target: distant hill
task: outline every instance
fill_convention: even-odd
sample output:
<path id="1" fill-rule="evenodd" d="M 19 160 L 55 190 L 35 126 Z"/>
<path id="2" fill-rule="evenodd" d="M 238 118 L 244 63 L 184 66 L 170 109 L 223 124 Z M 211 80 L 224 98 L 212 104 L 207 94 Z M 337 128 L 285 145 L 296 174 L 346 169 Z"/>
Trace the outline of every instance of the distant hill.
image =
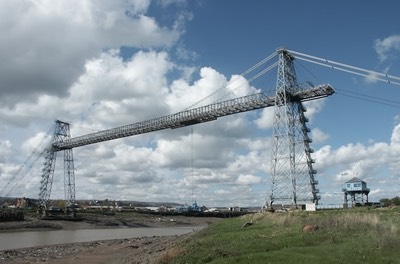
<path id="1" fill-rule="evenodd" d="M 123 200 L 98 200 L 95 199 L 91 200 L 76 200 L 77 205 L 86 205 L 91 203 L 104 204 L 114 205 L 115 202 L 117 202 L 119 206 L 123 206 L 144 207 L 160 207 L 158 206 L 174 207 L 178 206 L 183 205 L 183 204 L 172 202 L 150 202 Z M 15 204 L 18 198 L 19 199 L 23 197 L 1 197 L 0 195 L 0 206 L 4 204 L 9 204 L 7 205 Z M 50 204 L 53 205 L 57 205 L 62 202 L 65 202 L 62 200 L 57 199 L 53 200 L 50 200 Z M 39 199 L 26 198 L 30 200 L 31 205 L 36 205 L 39 203 Z"/>

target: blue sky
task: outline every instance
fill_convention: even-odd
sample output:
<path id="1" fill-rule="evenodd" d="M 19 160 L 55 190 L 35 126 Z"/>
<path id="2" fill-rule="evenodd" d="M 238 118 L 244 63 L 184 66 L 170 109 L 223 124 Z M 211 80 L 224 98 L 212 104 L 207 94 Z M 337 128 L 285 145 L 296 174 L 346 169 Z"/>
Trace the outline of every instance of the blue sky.
<path id="1" fill-rule="evenodd" d="M 0 24 L 4 37 L 0 42 L 0 176 L 3 192 L 10 195 L 38 197 L 42 159 L 36 162 L 30 173 L 17 174 L 19 168 L 38 144 L 56 119 L 71 122 L 73 136 L 135 122 L 182 110 L 211 93 L 280 47 L 400 77 L 400 4 L 396 1 L 229 1 L 140 0 L 136 1 L 57 1 L 0 1 Z M 268 191 L 271 132 L 271 109 L 227 117 L 215 122 L 194 126 L 192 135 L 190 128 L 158 132 L 75 149 L 76 199 L 118 199 L 152 201 L 190 202 L 192 190 L 198 203 L 210 206 L 261 205 Z M 400 87 L 296 60 L 298 80 L 332 84 L 337 93 L 329 98 L 307 104 L 318 178 L 323 204 L 342 202 L 341 183 L 355 175 L 366 181 L 371 189 L 370 199 L 374 201 L 399 195 L 400 178 L 400 118 L 399 107 L 375 102 L 380 98 L 400 102 Z M 61 166 L 55 176 L 52 198 L 63 198 L 63 176 Z M 349 97 L 349 92 L 368 96 L 369 101 L 359 95 Z M 275 84 L 270 77 L 268 87 L 274 89 Z"/>

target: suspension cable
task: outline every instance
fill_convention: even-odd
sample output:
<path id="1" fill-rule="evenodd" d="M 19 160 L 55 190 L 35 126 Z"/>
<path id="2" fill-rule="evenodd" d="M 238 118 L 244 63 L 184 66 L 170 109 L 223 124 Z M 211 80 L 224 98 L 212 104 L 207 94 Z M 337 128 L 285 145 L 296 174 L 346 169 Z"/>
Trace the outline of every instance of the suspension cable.
<path id="1" fill-rule="evenodd" d="M 384 105 L 393 107 L 400 108 L 400 101 L 396 101 L 378 97 L 372 96 L 367 95 L 359 93 L 348 91 L 342 89 L 338 89 L 336 88 L 335 90 L 338 95 L 344 96 L 360 100 L 374 103 Z"/>
<path id="2" fill-rule="evenodd" d="M 250 73 L 254 71 L 261 66 L 265 64 L 274 58 L 277 54 L 277 52 L 274 52 L 245 71 L 239 75 L 238 76 L 234 76 L 226 85 L 222 86 L 210 94 L 208 95 L 196 102 L 184 109 L 185 110 L 191 109 L 199 105 L 205 101 L 213 97 L 217 94 L 221 92 L 226 92 L 226 87 L 227 87 L 241 80 L 240 76 L 241 77 L 245 77 Z M 254 79 L 258 78 L 260 76 L 273 68 L 273 67 L 269 66 L 267 71 L 266 69 L 265 69 L 261 71 L 263 73 L 259 73 L 252 77 Z M 236 89 L 243 87 L 243 84 L 240 85 L 236 87 L 233 91 Z M 223 95 L 218 98 L 219 99 L 228 97 L 226 96 L 228 95 Z M 218 100 L 213 101 L 218 103 Z"/>
<path id="3" fill-rule="evenodd" d="M 400 77 L 395 76 L 383 73 L 373 71 L 353 66 L 338 62 L 317 57 L 294 51 L 288 50 L 290 53 L 294 54 L 296 59 L 298 59 L 319 65 L 346 72 L 365 77 L 389 83 L 391 84 L 400 85 L 400 82 L 394 81 L 395 80 L 400 80 Z"/>
<path id="4" fill-rule="evenodd" d="M 6 184 L 0 192 L 1 193 L 5 193 L 6 191 L 8 192 L 4 195 L 7 196 L 18 187 L 19 187 L 23 180 L 27 175 L 28 173 L 33 167 L 46 150 L 44 146 L 44 142 L 48 139 L 55 127 L 55 125 L 53 125 L 47 132 L 43 137 L 39 143 L 34 149 L 28 157 L 18 169 L 7 184 Z"/>
<path id="5" fill-rule="evenodd" d="M 353 91 L 349 91 L 338 88 L 335 88 L 336 94 L 347 97 L 363 101 L 366 101 L 378 104 L 394 107 L 399 108 L 400 106 L 400 101 L 397 101 L 379 97 L 358 93 Z M 297 64 L 301 66 L 301 68 L 306 70 L 309 74 L 320 82 L 322 82 L 319 78 L 303 65 L 302 63 L 298 62 Z M 330 66 L 322 64 L 318 62 L 316 62 L 316 64 L 324 66 L 331 67 Z M 398 79 L 398 77 L 387 75 L 388 76 L 395 78 L 393 79 Z M 362 69 L 357 67 L 351 66 L 352 67 L 356 69 Z M 315 56 L 308 55 L 306 56 L 313 57 Z M 304 61 L 308 61 L 310 60 L 304 59 Z M 295 57 L 299 60 L 301 58 Z M 337 64 L 342 64 L 343 66 L 342 62 Z M 372 71 L 368 71 L 371 72 L 372 74 Z M 298 52 L 293 52 L 296 53 Z M 379 74 L 382 75 L 384 74 Z"/>

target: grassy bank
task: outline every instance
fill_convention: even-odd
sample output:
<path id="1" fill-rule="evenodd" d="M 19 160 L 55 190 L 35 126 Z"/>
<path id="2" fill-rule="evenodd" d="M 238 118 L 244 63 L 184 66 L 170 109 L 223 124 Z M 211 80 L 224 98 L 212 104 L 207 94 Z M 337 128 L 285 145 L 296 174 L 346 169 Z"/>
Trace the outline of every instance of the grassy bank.
<path id="1" fill-rule="evenodd" d="M 160 263 L 325 263 L 400 263 L 400 212 L 399 208 L 389 209 L 374 209 L 362 208 L 362 209 L 330 211 L 307 212 L 269 213 L 247 215 L 242 217 L 224 220 L 214 224 L 208 228 L 190 237 L 185 243 L 172 248 L 162 256 Z M 318 230 L 311 232 L 303 232 L 303 226 L 310 224 L 319 226 Z M 247 227 L 242 227 L 244 223 L 252 221 L 253 224 Z"/>

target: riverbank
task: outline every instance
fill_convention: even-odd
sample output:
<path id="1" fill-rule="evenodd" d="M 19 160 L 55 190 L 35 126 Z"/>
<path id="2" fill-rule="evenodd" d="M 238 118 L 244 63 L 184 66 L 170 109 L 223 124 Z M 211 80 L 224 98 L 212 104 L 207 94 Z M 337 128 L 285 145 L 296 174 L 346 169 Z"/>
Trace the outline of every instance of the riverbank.
<path id="1" fill-rule="evenodd" d="M 15 250 L 0 251 L 0 263 L 21 264 L 41 263 L 60 264 L 84 264 L 113 263 L 117 264 L 126 263 L 168 263 L 163 260 L 168 259 L 168 250 L 173 250 L 174 246 L 187 239 L 189 239 L 191 234 L 176 236 L 154 237 L 148 237 L 129 239 L 107 240 L 92 242 L 87 242 L 57 245 L 42 247 L 37 247 Z"/>
<path id="2" fill-rule="evenodd" d="M 198 226 L 207 225 L 216 221 L 221 218 L 211 217 L 187 217 L 182 215 L 166 216 L 148 214 L 130 213 L 125 214 L 106 215 L 98 214 L 84 214 L 78 221 L 60 220 L 45 220 L 32 217 L 25 217 L 25 221 L 5 222 L 0 222 L 0 232 L 38 231 L 39 230 L 57 230 L 61 229 L 66 230 L 87 229 L 104 228 L 140 227 L 161 227 Z"/>
<path id="3" fill-rule="evenodd" d="M 0 251 L 0 263 L 17 263 L 21 264 L 34 263 L 53 263 L 57 264 L 66 263 L 83 263 L 87 264 L 96 263 L 168 263 L 162 260 L 167 259 L 169 254 L 174 251 L 174 246 L 180 243 L 186 239 L 190 239 L 192 232 L 189 234 L 177 236 L 155 236 L 125 239 L 101 240 L 101 241 L 64 244 Z M 219 220 L 219 218 L 207 217 L 190 217 L 180 216 L 168 217 L 140 214 L 129 214 L 125 215 L 87 215 L 80 221 L 56 221 L 32 219 L 28 219 L 22 222 L 16 222 L 0 223 L 0 232 L 15 232 L 35 230 L 67 230 L 117 228 L 163 227 L 185 227 L 206 226 Z M 5 240 L 0 243 L 7 243 Z"/>
<path id="4" fill-rule="evenodd" d="M 186 252 L 175 259 L 177 263 L 249 263 L 253 264 L 276 263 L 294 263 L 298 264 L 321 263 L 327 264 L 346 263 L 400 263 L 400 256 L 399 252 L 400 244 L 400 208 L 383 208 L 361 207 L 343 210 L 324 210 L 313 212 L 304 211 L 270 212 L 250 214 L 239 218 L 231 218 L 212 225 L 208 228 L 191 236 L 189 240 L 183 244 L 182 252 Z"/>

